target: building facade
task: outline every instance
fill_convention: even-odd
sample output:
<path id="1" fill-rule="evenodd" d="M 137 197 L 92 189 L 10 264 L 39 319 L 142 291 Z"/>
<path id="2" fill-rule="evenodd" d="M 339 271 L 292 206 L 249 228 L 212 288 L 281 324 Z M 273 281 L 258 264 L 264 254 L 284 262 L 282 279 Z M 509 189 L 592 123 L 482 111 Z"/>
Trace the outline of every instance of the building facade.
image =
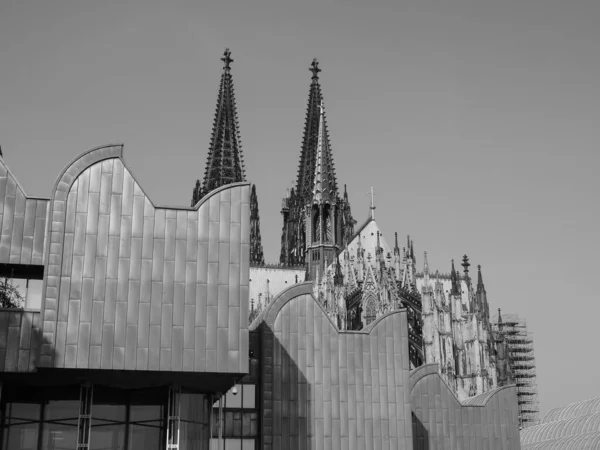
<path id="1" fill-rule="evenodd" d="M 294 448 L 303 449 L 424 449 L 449 445 L 458 448 L 520 449 L 515 386 L 496 389 L 462 403 L 439 375 L 436 364 L 410 370 L 408 313 L 404 307 L 386 313 L 360 330 L 340 330 L 320 301 L 315 298 L 313 282 L 295 283 L 275 296 L 249 326 L 250 214 L 251 185 L 243 182 L 227 184 L 208 193 L 190 209 L 155 205 L 132 175 L 123 158 L 123 146 L 113 145 L 87 151 L 71 162 L 59 176 L 49 199 L 28 197 L 0 157 L 0 275 L 17 280 L 42 280 L 42 288 L 27 293 L 24 308 L 0 308 L 0 450 L 82 449 L 235 450 Z"/>
<path id="2" fill-rule="evenodd" d="M 361 330 L 388 312 L 403 308 L 407 309 L 408 321 L 410 368 L 416 368 L 425 363 L 438 363 L 440 374 L 461 400 L 510 383 L 512 366 L 506 364 L 508 353 L 506 339 L 496 339 L 491 327 L 489 306 L 480 268 L 474 284 L 469 275 L 470 262 L 466 254 L 462 260 L 463 274 L 456 270 L 452 260 L 449 274 L 430 271 L 425 253 L 422 272 L 418 273 L 413 241 L 408 237 L 405 247 L 400 247 L 396 233 L 393 248 L 389 245 L 376 221 L 373 194 L 368 219 L 356 231 L 346 188 L 340 196 L 334 165 L 319 75 L 321 71 L 315 58 L 310 67 L 311 79 L 296 183 L 282 201 L 283 223 L 279 264 L 265 264 L 259 227 L 258 200 L 253 185 L 251 201 L 250 321 L 257 317 L 280 291 L 296 283 L 312 280 L 315 296 L 340 330 Z M 197 182 L 192 203 L 210 191 L 211 187 L 245 179 L 233 90 L 230 53 L 226 50 L 213 131 L 203 183 Z M 498 377 L 498 365 L 502 366 L 502 375 Z"/>
<path id="3" fill-rule="evenodd" d="M 0 160 L 1 270 L 14 280 L 42 280 L 42 289 L 27 293 L 24 308 L 0 309 L 1 441 L 2 449 L 66 449 L 101 448 L 122 449 L 209 448 L 211 434 L 213 402 L 249 372 L 248 302 L 250 187 L 247 183 L 231 184 L 212 191 L 192 208 L 156 207 L 136 181 L 122 159 L 122 146 L 106 146 L 86 152 L 69 164 L 59 176 L 49 199 L 28 197 L 4 163 Z"/>

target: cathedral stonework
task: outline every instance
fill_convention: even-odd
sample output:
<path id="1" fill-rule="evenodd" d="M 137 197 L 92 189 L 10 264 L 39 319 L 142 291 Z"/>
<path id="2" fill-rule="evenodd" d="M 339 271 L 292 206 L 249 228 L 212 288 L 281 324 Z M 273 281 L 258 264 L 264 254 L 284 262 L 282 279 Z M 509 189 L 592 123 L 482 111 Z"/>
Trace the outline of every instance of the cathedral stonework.
<path id="1" fill-rule="evenodd" d="M 279 292 L 295 284 L 312 281 L 314 296 L 340 331 L 363 330 L 389 312 L 406 308 L 410 369 L 433 363 L 438 365 L 440 375 L 460 399 L 471 397 L 512 382 L 505 340 L 501 332 L 492 332 L 487 297 L 479 266 L 477 284 L 473 285 L 469 276 L 470 264 L 466 254 L 463 259 L 463 275 L 459 273 L 452 262 L 450 274 L 431 273 L 425 252 L 422 273 L 418 273 L 413 241 L 409 237 L 404 247 L 400 247 L 396 233 L 393 247 L 389 246 L 375 220 L 373 192 L 369 217 L 356 232 L 346 188 L 341 196 L 338 188 L 319 77 L 320 67 L 315 58 L 309 69 L 312 74 L 296 183 L 283 200 L 281 212 L 283 220 L 279 264 L 265 264 L 261 240 L 257 188 L 252 186 L 250 200 L 250 322 L 257 320 Z M 233 60 L 226 51 L 211 142 L 203 182 L 197 181 L 194 189 L 192 205 L 221 185 L 245 180 L 230 65 Z"/>
<path id="2" fill-rule="evenodd" d="M 320 71 L 316 58 L 310 68 L 312 74 L 304 134 L 296 185 L 283 200 L 282 207 L 283 225 L 281 243 L 280 264 L 287 266 L 306 265 L 306 280 L 314 280 L 323 275 L 343 246 L 343 241 L 351 236 L 355 222 L 352 217 L 346 191 L 340 199 L 334 167 L 333 158 L 330 146 L 323 101 L 318 75 Z"/>

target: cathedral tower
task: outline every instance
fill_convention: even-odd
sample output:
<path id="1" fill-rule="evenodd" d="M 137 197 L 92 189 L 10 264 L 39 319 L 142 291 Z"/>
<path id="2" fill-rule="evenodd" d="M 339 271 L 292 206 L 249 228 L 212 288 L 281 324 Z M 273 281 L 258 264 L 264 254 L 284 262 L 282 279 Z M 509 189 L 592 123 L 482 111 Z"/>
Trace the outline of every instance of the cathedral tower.
<path id="1" fill-rule="evenodd" d="M 238 124 L 237 113 L 231 69 L 232 58 L 230 50 L 226 49 L 222 60 L 224 64 L 220 84 L 212 133 L 203 181 L 197 180 L 193 190 L 191 206 L 195 206 L 203 197 L 213 190 L 227 184 L 246 181 Z M 252 264 L 264 264 L 264 259 L 259 226 L 258 205 L 255 185 L 252 185 L 251 202 L 251 244 L 250 259 Z"/>
<path id="2" fill-rule="evenodd" d="M 289 266 L 306 265 L 307 279 L 313 280 L 324 274 L 326 268 L 333 262 L 343 245 L 344 239 L 350 239 L 353 233 L 354 220 L 352 218 L 347 193 L 340 199 L 335 173 L 318 73 L 321 71 L 315 58 L 310 68 L 312 75 L 298 174 L 295 187 L 282 202 L 283 227 L 281 245 L 280 263 Z"/>

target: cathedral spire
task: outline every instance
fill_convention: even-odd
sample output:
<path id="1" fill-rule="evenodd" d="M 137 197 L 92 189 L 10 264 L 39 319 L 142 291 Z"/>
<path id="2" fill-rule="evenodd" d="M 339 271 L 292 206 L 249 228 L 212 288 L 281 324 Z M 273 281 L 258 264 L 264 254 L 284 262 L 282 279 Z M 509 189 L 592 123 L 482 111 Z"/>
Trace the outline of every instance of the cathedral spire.
<path id="1" fill-rule="evenodd" d="M 232 58 L 230 50 L 226 48 L 222 60 L 224 64 L 219 90 L 213 127 L 204 177 L 200 189 L 194 188 L 192 203 L 192 207 L 204 196 L 218 187 L 231 183 L 245 181 L 245 172 L 241 147 L 241 142 L 239 134 L 238 123 L 231 69 Z"/>
<path id="2" fill-rule="evenodd" d="M 463 261 L 461 265 L 462 265 L 464 273 L 466 278 L 468 278 L 469 269 L 470 265 L 468 256 L 465 254 L 463 257 Z"/>
<path id="3" fill-rule="evenodd" d="M 335 262 L 335 266 L 334 285 L 337 286 L 343 286 L 344 280 L 343 274 L 341 268 L 341 264 L 340 260 L 339 255 L 338 255 Z"/>
<path id="4" fill-rule="evenodd" d="M 374 191 L 373 186 L 371 186 L 370 191 L 371 200 L 370 205 L 370 217 L 373 221 L 375 218 L 375 211 L 376 207 L 375 206 L 374 195 Z"/>
<path id="5" fill-rule="evenodd" d="M 256 190 L 256 186 L 253 184 L 251 189 L 250 202 L 250 263 L 256 265 L 264 265 L 264 257 L 260 231 L 260 222 Z"/>
<path id="6" fill-rule="evenodd" d="M 425 250 L 424 255 L 424 267 L 423 265 L 424 282 L 425 288 L 428 289 L 429 287 L 429 268 L 427 256 L 427 252 Z"/>
<path id="7" fill-rule="evenodd" d="M 319 122 L 314 175 L 314 180 L 312 198 L 314 203 L 330 202 L 334 202 L 337 196 L 335 178 L 333 175 L 333 165 L 327 142 L 324 115 L 324 106 L 322 100 L 319 106 Z"/>
<path id="8" fill-rule="evenodd" d="M 460 295 L 461 292 L 459 275 L 457 271 L 455 270 L 454 259 L 452 259 L 451 264 L 451 280 L 452 284 L 451 295 Z"/>
<path id="9" fill-rule="evenodd" d="M 481 269 L 481 265 L 478 265 L 478 275 L 477 292 L 485 292 L 485 287 L 482 278 Z"/>
<path id="10" fill-rule="evenodd" d="M 296 186 L 296 191 L 305 201 L 311 199 L 314 185 L 315 174 L 317 166 L 317 155 L 320 143 L 322 158 L 320 162 L 323 177 L 327 178 L 329 191 L 335 197 L 337 190 L 337 185 L 329 141 L 321 91 L 318 74 L 321 70 L 315 57 L 309 69 L 313 73 L 309 94 L 303 140 Z"/>

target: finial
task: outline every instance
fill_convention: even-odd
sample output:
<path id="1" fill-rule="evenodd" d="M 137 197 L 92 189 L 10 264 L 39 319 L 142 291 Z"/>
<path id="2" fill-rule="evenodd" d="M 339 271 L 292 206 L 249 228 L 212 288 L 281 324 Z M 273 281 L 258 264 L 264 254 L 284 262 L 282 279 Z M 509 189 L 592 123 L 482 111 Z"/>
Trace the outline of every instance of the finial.
<path id="1" fill-rule="evenodd" d="M 468 276 L 469 268 L 470 265 L 469 260 L 467 255 L 465 254 L 463 257 L 463 259 L 462 266 L 464 270 L 465 276 Z"/>
<path id="2" fill-rule="evenodd" d="M 399 233 L 395 232 L 395 249 L 399 249 L 398 238 L 398 234 Z"/>
<path id="3" fill-rule="evenodd" d="M 477 286 L 478 290 L 482 289 L 483 287 L 483 283 L 481 271 L 481 265 L 478 265 L 478 281 Z"/>
<path id="4" fill-rule="evenodd" d="M 375 220 L 375 214 L 374 214 L 376 207 L 375 208 L 374 195 L 374 189 L 372 185 L 370 188 L 371 203 L 370 204 L 370 215 L 371 219 Z"/>
<path id="5" fill-rule="evenodd" d="M 234 60 L 230 57 L 231 53 L 229 49 L 227 48 L 224 53 L 224 57 L 220 59 L 224 62 L 224 69 L 228 71 L 230 69 L 230 65 Z"/>
<path id="6" fill-rule="evenodd" d="M 318 74 L 321 70 L 318 66 L 319 63 L 317 59 L 315 58 L 314 58 L 309 69 L 312 73 L 313 74 L 312 79 L 318 79 Z"/>
<path id="7" fill-rule="evenodd" d="M 429 274 L 429 269 L 427 257 L 427 253 L 425 250 L 424 255 L 424 273 Z"/>
<path id="8" fill-rule="evenodd" d="M 381 247 L 380 246 L 380 231 L 377 231 L 377 251 L 378 253 Z"/>
<path id="9" fill-rule="evenodd" d="M 501 328 L 502 322 L 501 310 L 499 307 L 498 309 L 498 324 Z"/>

